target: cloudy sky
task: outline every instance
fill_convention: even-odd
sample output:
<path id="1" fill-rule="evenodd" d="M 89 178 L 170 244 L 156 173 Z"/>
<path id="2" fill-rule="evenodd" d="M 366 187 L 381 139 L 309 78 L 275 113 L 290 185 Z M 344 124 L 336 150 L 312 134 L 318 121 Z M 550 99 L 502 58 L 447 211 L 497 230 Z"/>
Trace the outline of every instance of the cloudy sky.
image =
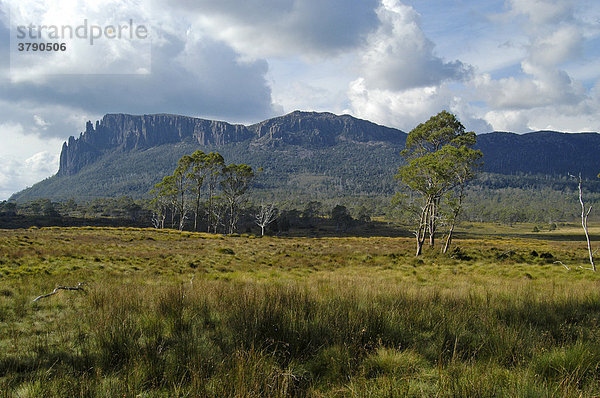
<path id="1" fill-rule="evenodd" d="M 346 113 L 407 131 L 445 108 L 458 115 L 468 129 L 481 133 L 496 130 L 520 132 L 544 129 L 573 132 L 600 131 L 600 3 L 596 0 L 237 0 L 0 0 L 0 200 L 19 190 L 57 172 L 61 144 L 71 135 L 77 136 L 88 120 L 96 120 L 106 113 L 173 113 L 245 123 L 252 123 L 299 109 Z M 77 26 L 85 20 L 102 28 L 131 21 L 149 28 L 151 35 L 143 40 L 112 40 L 102 37 L 92 46 L 85 40 L 71 40 L 65 53 L 26 54 L 16 50 L 18 24 Z"/>

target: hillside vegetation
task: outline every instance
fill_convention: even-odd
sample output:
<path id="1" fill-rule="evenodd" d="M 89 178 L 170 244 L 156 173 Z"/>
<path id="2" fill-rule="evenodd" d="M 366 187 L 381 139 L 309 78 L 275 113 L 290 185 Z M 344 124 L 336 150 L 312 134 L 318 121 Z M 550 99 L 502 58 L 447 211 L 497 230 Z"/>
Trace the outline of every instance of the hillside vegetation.
<path id="1" fill-rule="evenodd" d="M 576 267 L 586 262 L 585 244 L 576 226 L 534 234 L 527 229 L 467 224 L 450 257 L 426 250 L 421 259 L 414 258 L 412 238 L 257 238 L 252 235 L 223 236 L 165 230 L 121 228 L 55 228 L 0 231 L 0 396 L 258 396 L 373 397 L 406 396 L 425 397 L 538 396 L 595 397 L 600 387 L 600 310 L 599 275 Z M 59 286 L 74 286 L 83 281 L 85 291 L 66 291 L 32 302 L 34 298 Z M 600 230 L 593 230 L 596 244 Z"/>
<path id="2" fill-rule="evenodd" d="M 396 190 L 397 185 L 393 177 L 403 160 L 400 153 L 404 147 L 407 133 L 347 115 L 298 111 L 249 126 L 245 126 L 176 115 L 135 115 L 107 114 L 95 126 L 90 122 L 78 138 L 71 137 L 62 149 L 58 174 L 13 195 L 12 199 L 21 202 L 43 198 L 63 201 L 73 198 L 79 202 L 101 198 L 129 196 L 135 199 L 146 197 L 148 192 L 163 176 L 171 173 L 180 158 L 197 150 L 221 153 L 227 162 L 243 163 L 264 171 L 256 182 L 257 192 L 265 196 L 274 196 L 278 201 L 300 198 L 304 201 L 349 197 L 390 197 Z M 496 175 L 495 183 L 504 180 L 503 188 L 509 186 L 529 187 L 528 179 L 542 180 L 545 187 L 564 187 L 567 173 L 583 173 L 584 177 L 594 178 L 600 168 L 600 133 L 568 134 L 553 132 L 537 132 L 525 134 L 496 132 L 477 136 L 477 148 L 483 152 L 484 171 Z M 486 189 L 494 186 L 481 181 L 480 186 Z"/>

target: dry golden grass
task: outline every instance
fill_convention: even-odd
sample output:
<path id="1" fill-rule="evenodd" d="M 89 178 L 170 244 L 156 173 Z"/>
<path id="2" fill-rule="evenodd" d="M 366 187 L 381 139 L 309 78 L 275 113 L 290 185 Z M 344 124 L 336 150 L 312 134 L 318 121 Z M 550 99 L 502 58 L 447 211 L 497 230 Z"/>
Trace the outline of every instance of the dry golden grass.
<path id="1" fill-rule="evenodd" d="M 529 226 L 501 230 L 492 225 L 467 225 L 460 233 L 449 256 L 434 250 L 417 259 L 413 256 L 414 244 L 410 238 L 287 238 L 213 235 L 165 230 L 121 228 L 50 228 L 0 231 L 0 396 L 399 396 L 593 396 L 600 386 L 600 275 L 576 267 L 586 264 L 586 246 L 576 231 L 564 226 L 553 232 L 531 233 Z M 86 281 L 86 292 L 65 291 L 32 304 L 32 299 L 61 285 L 72 285 Z M 555 260 L 569 265 L 570 272 Z"/>

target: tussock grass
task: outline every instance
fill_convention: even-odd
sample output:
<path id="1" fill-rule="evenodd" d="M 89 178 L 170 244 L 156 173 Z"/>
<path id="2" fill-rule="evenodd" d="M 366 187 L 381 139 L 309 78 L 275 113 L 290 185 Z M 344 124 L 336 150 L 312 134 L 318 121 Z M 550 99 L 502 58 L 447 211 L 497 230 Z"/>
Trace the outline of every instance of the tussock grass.
<path id="1" fill-rule="evenodd" d="M 215 238 L 211 235 L 123 229 L 41 229 L 0 232 L 1 266 L 0 293 L 0 396 L 148 396 L 265 397 L 309 396 L 322 397 L 368 396 L 463 397 L 504 396 L 595 396 L 600 388 L 600 295 L 598 275 L 580 270 L 567 271 L 561 266 L 539 260 L 542 252 L 573 263 L 586 255 L 575 242 L 541 242 L 515 237 L 458 240 L 459 250 L 451 258 L 432 251 L 416 261 L 412 256 L 412 241 L 400 238 L 277 239 L 236 236 Z M 32 304 L 31 299 L 60 285 L 74 285 L 79 281 L 88 282 L 85 292 L 64 292 Z"/>

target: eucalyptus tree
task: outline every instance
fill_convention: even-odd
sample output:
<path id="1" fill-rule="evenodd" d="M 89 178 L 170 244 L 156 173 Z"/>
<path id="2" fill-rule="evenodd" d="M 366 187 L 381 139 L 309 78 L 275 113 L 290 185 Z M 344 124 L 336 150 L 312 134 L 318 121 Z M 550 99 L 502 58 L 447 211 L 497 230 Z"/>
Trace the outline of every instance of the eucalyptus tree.
<path id="1" fill-rule="evenodd" d="M 408 135 L 402 155 L 407 163 L 399 168 L 396 178 L 400 180 L 404 187 L 419 196 L 421 200 L 415 234 L 417 246 L 416 255 L 420 255 L 427 233 L 429 234 L 429 244 L 434 247 L 441 200 L 446 194 L 456 188 L 464 185 L 473 175 L 475 168 L 479 165 L 482 155 L 480 151 L 472 149 L 476 142 L 476 136 L 474 132 L 467 132 L 456 116 L 446 111 L 442 111 L 425 122 L 418 125 Z"/>
<path id="2" fill-rule="evenodd" d="M 218 153 L 212 152 L 204 156 L 203 168 L 205 173 L 208 191 L 207 210 L 207 232 L 211 232 L 216 233 L 218 228 L 219 218 L 216 213 L 216 201 L 215 194 L 219 184 L 225 164 L 224 158 Z"/>
<path id="3" fill-rule="evenodd" d="M 225 166 L 222 170 L 222 179 L 220 183 L 222 191 L 222 194 L 226 201 L 228 210 L 228 225 L 229 233 L 234 233 L 239 216 L 239 211 L 242 201 L 254 178 L 255 174 L 251 167 L 245 164 L 232 164 Z"/>
<path id="4" fill-rule="evenodd" d="M 189 180 L 190 173 L 189 171 L 192 167 L 192 157 L 188 155 L 184 155 L 178 162 L 175 170 L 172 176 L 173 178 L 174 189 L 177 196 L 176 208 L 179 215 L 179 224 L 178 228 L 180 231 L 184 228 L 187 217 L 187 213 L 189 212 L 190 205 L 188 201 L 188 194 L 190 183 L 190 178 Z"/>
<path id="5" fill-rule="evenodd" d="M 193 197 L 194 228 L 194 231 L 197 231 L 198 217 L 200 210 L 202 195 L 203 194 L 202 189 L 205 179 L 209 171 L 207 160 L 208 156 L 201 150 L 197 150 L 189 156 L 190 164 L 189 172 L 187 176 L 191 193 Z"/>
<path id="6" fill-rule="evenodd" d="M 176 212 L 177 194 L 175 187 L 175 180 L 172 174 L 164 177 L 161 182 L 157 183 L 151 191 L 153 198 L 151 201 L 151 206 L 153 210 L 153 224 L 158 228 L 164 228 L 164 222 L 168 212 L 170 212 L 171 218 L 171 227 L 174 227 L 174 217 Z"/>

